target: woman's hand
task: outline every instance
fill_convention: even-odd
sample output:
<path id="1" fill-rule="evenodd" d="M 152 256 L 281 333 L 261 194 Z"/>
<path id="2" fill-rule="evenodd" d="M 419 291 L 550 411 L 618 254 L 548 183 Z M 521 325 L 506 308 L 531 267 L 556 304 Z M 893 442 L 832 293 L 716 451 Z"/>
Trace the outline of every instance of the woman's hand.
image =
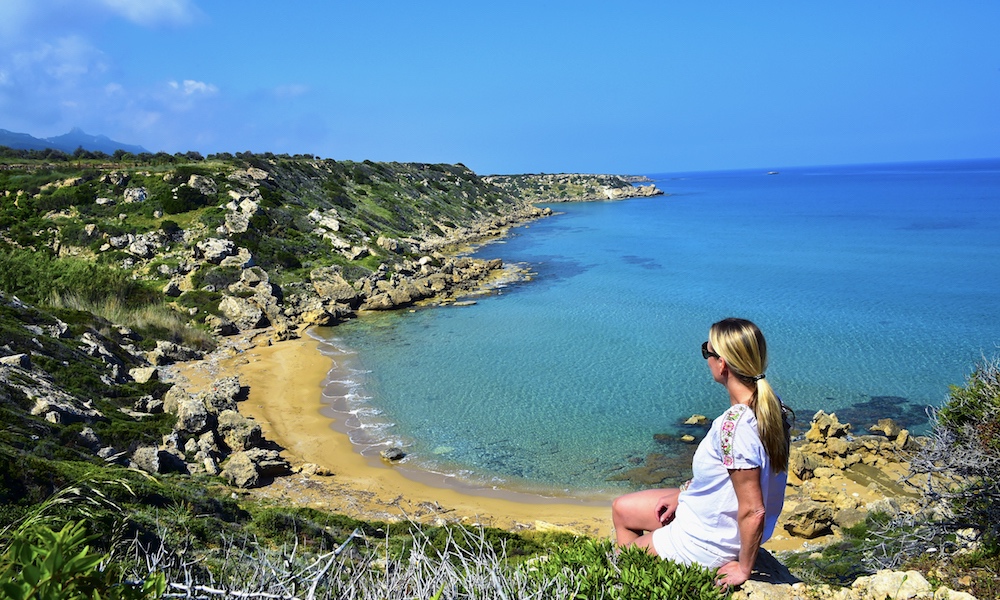
<path id="1" fill-rule="evenodd" d="M 675 490 L 670 491 L 674 493 L 669 493 L 661 497 L 656 504 L 654 508 L 656 517 L 661 526 L 669 524 L 674 518 L 678 502 L 678 497 L 679 493 Z"/>
<path id="2" fill-rule="evenodd" d="M 718 575 L 715 583 L 721 587 L 734 587 L 742 584 L 749 579 L 751 573 L 744 571 L 740 565 L 739 561 L 730 561 L 718 569 Z"/>

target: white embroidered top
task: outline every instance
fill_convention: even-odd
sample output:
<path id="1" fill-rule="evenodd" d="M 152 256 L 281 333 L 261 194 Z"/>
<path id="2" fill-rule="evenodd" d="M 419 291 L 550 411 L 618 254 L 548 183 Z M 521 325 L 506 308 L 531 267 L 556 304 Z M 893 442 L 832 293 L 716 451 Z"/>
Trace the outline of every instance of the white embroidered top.
<path id="1" fill-rule="evenodd" d="M 675 518 L 671 525 L 672 533 L 677 543 L 692 545 L 691 549 L 698 555 L 718 557 L 719 562 L 737 559 L 740 548 L 740 541 L 737 517 L 738 501 L 729 476 L 729 470 L 760 468 L 760 479 L 765 508 L 765 522 L 762 542 L 770 539 L 783 504 L 787 476 L 784 472 L 777 474 L 772 472 L 769 460 L 758 433 L 757 421 L 753 411 L 745 405 L 738 404 L 732 406 L 714 421 L 708 434 L 701 442 L 693 458 L 693 478 L 679 496 Z"/>

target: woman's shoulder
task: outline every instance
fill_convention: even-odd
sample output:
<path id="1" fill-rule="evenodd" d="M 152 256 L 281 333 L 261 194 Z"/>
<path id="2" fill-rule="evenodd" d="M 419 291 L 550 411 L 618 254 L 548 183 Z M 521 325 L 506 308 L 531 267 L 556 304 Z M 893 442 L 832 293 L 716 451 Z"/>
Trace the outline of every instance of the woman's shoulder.
<path id="1" fill-rule="evenodd" d="M 728 422 L 734 424 L 740 421 L 755 417 L 753 410 L 749 407 L 743 404 L 734 404 L 725 410 L 723 413 L 718 419 L 724 424 Z"/>
<path id="2" fill-rule="evenodd" d="M 754 411 L 748 406 L 741 404 L 735 404 L 727 409 L 717 420 L 717 424 L 721 435 L 725 436 L 727 435 L 732 436 L 738 431 L 753 431 L 755 434 L 757 430 L 757 420 Z"/>

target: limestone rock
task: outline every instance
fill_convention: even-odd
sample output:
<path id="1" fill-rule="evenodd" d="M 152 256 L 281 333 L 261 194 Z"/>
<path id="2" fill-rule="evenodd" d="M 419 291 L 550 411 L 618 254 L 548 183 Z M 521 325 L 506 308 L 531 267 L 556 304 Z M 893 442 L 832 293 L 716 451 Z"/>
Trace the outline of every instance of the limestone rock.
<path id="1" fill-rule="evenodd" d="M 784 528 L 792 535 L 810 539 L 828 532 L 833 520 L 833 512 L 831 507 L 825 503 L 810 501 L 805 501 L 787 511 Z"/>
<path id="2" fill-rule="evenodd" d="M 238 377 L 233 376 L 218 379 L 213 382 L 211 386 L 203 395 L 203 400 L 209 413 L 214 414 L 219 414 L 225 411 L 229 410 L 233 411 L 237 410 L 237 402 L 246 398 L 247 389 L 240 385 Z"/>
<path id="3" fill-rule="evenodd" d="M 895 440 L 902 430 L 894 420 L 890 418 L 879 419 L 877 424 L 870 427 L 869 431 L 882 433 L 891 440 Z"/>
<path id="4" fill-rule="evenodd" d="M 215 264 L 220 264 L 224 258 L 236 255 L 236 244 L 232 241 L 227 239 L 213 238 L 208 238 L 198 242 L 195 247 L 195 254 L 197 258 L 202 258 L 208 262 Z"/>
<path id="5" fill-rule="evenodd" d="M 170 364 L 177 362 L 200 359 L 202 355 L 200 352 L 172 342 L 160 340 L 156 343 L 156 348 L 147 354 L 147 360 L 153 365 L 157 366 Z"/>
<path id="6" fill-rule="evenodd" d="M 234 254 L 224 257 L 219 264 L 220 266 L 227 267 L 233 267 L 243 269 L 254 265 L 254 260 L 252 254 L 247 248 L 237 247 Z"/>
<path id="7" fill-rule="evenodd" d="M 267 326 L 269 323 L 264 314 L 263 310 L 256 304 L 247 299 L 225 295 L 219 303 L 219 309 L 222 314 L 241 330 L 246 330 L 255 329 Z"/>
<path id="8" fill-rule="evenodd" d="M 95 431 L 89 427 L 84 427 L 77 436 L 81 444 L 95 452 L 101 447 L 101 442 Z"/>
<path id="9" fill-rule="evenodd" d="M 806 440 L 813 442 L 823 442 L 829 437 L 841 437 L 847 435 L 850 430 L 850 423 L 841 424 L 837 418 L 835 413 L 828 414 L 821 410 L 816 413 L 813 418 L 809 430 L 805 435 Z"/>
<path id="10" fill-rule="evenodd" d="M 79 422 L 91 422 L 103 416 L 100 412 L 92 407 L 89 402 L 81 402 L 59 390 L 53 389 L 49 393 L 35 398 L 35 403 L 30 413 L 36 416 L 44 416 L 50 423 L 67 424 Z"/>
<path id="11" fill-rule="evenodd" d="M 224 336 L 229 336 L 234 335 L 239 332 L 239 328 L 234 323 L 228 319 L 217 315 L 210 314 L 205 317 L 205 324 L 217 335 Z"/>
<path id="12" fill-rule="evenodd" d="M 31 369 L 31 363 L 30 356 L 25 353 L 16 354 L 7 356 L 0 358 L 0 364 L 17 367 L 24 369 Z"/>
<path id="13" fill-rule="evenodd" d="M 198 434 L 203 432 L 209 427 L 209 414 L 203 401 L 199 398 L 189 398 L 178 403 L 177 408 L 177 421 L 175 425 L 175 429 L 194 434 Z"/>
<path id="14" fill-rule="evenodd" d="M 177 414 L 179 404 L 192 398 L 191 394 L 179 386 L 175 385 L 163 395 L 163 410 L 168 413 Z"/>
<path id="15" fill-rule="evenodd" d="M 250 228 L 250 216 L 242 212 L 226 212 L 224 228 L 226 233 L 244 233 Z"/>
<path id="16" fill-rule="evenodd" d="M 859 578 L 853 583 L 852 590 L 857 592 L 864 598 L 871 598 L 881 600 L 908 600 L 913 599 L 930 600 L 935 596 L 930 585 L 921 573 L 912 570 L 904 572 L 882 570 L 873 575 Z"/>
<path id="17" fill-rule="evenodd" d="M 158 474 L 174 472 L 187 473 L 187 468 L 183 460 L 171 453 L 153 446 L 145 446 L 136 449 L 130 460 L 130 466 L 152 474 Z"/>
<path id="18" fill-rule="evenodd" d="M 336 232 L 340 230 L 340 224 L 335 211 L 327 211 L 326 213 L 322 213 L 318 210 L 313 210 L 308 216 L 317 226 L 324 229 L 324 230 Z"/>
<path id="19" fill-rule="evenodd" d="M 260 480 L 260 475 L 255 465 L 248 455 L 244 452 L 235 452 L 228 459 L 223 466 L 221 474 L 230 484 L 242 488 L 249 488 L 257 486 Z"/>
<path id="20" fill-rule="evenodd" d="M 833 521 L 838 527 L 845 528 L 853 527 L 862 523 L 867 519 L 867 512 L 854 508 L 850 509 L 839 510 L 835 513 Z"/>
<path id="21" fill-rule="evenodd" d="M 315 476 L 322 476 L 320 477 L 332 476 L 334 473 L 328 469 L 314 463 L 304 463 L 295 470 L 300 474 L 308 477 Z"/>
<path id="22" fill-rule="evenodd" d="M 147 199 L 148 193 L 145 187 L 129 187 L 124 190 L 124 202 L 129 203 L 134 203 L 143 202 Z"/>
<path id="23" fill-rule="evenodd" d="M 218 415 L 218 432 L 224 444 L 231 450 L 240 451 L 258 447 L 263 439 L 260 425 L 252 420 L 245 417 L 234 410 L 225 410 Z"/>
<path id="24" fill-rule="evenodd" d="M 359 299 L 359 293 L 343 277 L 339 269 L 331 267 L 314 268 L 310 273 L 310 278 L 317 294 L 325 301 L 332 301 L 355 306 Z"/>
<path id="25" fill-rule="evenodd" d="M 380 453 L 381 459 L 392 462 L 398 461 L 406 456 L 405 452 L 401 449 L 397 447 L 393 447 L 381 451 Z"/>
<path id="26" fill-rule="evenodd" d="M 171 279 L 163 288 L 162 293 L 169 297 L 177 297 L 182 294 L 182 290 L 178 281 L 177 280 Z"/>
<path id="27" fill-rule="evenodd" d="M 196 174 L 192 174 L 187 182 L 188 186 L 195 189 L 201 193 L 208 196 L 214 196 L 217 192 L 217 185 L 211 178 Z"/>
<path id="28" fill-rule="evenodd" d="M 154 257 L 161 244 L 156 233 L 142 234 L 136 237 L 128 244 L 127 249 L 128 252 L 140 258 L 147 259 Z"/>
<path id="29" fill-rule="evenodd" d="M 149 381 L 159 381 L 159 370 L 155 367 L 137 367 L 129 370 L 130 375 L 134 381 L 141 384 L 146 383 Z"/>

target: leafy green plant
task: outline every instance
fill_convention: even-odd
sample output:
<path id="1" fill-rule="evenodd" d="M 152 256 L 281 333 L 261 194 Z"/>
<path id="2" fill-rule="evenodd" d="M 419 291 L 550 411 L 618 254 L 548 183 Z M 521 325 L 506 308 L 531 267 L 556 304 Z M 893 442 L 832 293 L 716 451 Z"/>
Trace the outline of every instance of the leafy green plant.
<path id="1" fill-rule="evenodd" d="M 153 573 L 141 582 L 131 583 L 124 580 L 124 573 L 105 563 L 109 555 L 91 551 L 88 542 L 98 536 L 88 535 L 84 520 L 66 524 L 58 532 L 41 523 L 32 523 L 16 532 L 0 561 L 0 598 L 14 600 L 74 600 L 79 599 L 138 600 L 161 597 L 167 587 L 163 574 Z"/>
<path id="2" fill-rule="evenodd" d="M 579 591 L 574 597 L 582 599 L 605 598 L 612 600 L 654 599 L 671 600 L 719 599 L 728 597 L 728 592 L 715 585 L 716 572 L 696 565 L 686 566 L 659 558 L 640 548 L 630 547 L 616 552 L 609 541 L 598 541 L 583 538 L 579 543 L 554 549 L 550 554 L 525 564 L 529 574 L 544 581 L 562 580 Z"/>

